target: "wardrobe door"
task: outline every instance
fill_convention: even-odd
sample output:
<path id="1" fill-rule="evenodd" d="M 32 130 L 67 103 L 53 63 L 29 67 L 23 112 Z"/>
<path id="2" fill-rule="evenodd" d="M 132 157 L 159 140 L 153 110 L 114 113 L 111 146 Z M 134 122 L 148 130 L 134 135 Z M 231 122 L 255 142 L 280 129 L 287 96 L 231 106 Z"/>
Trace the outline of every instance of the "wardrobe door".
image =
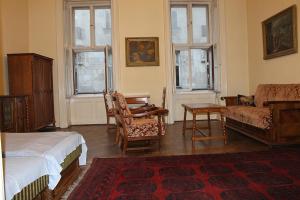
<path id="1" fill-rule="evenodd" d="M 45 89 L 44 80 L 44 68 L 43 64 L 41 60 L 35 57 L 33 60 L 32 67 L 33 75 L 32 73 L 33 79 L 33 102 L 34 122 L 34 129 L 38 129 L 43 127 L 45 124 L 45 105 L 43 101 L 43 94 Z"/>
<path id="2" fill-rule="evenodd" d="M 42 98 L 44 103 L 45 121 L 45 123 L 49 124 L 50 123 L 54 123 L 54 116 L 53 91 L 52 69 L 52 60 L 44 60 L 43 63 L 44 85 L 44 89 Z"/>

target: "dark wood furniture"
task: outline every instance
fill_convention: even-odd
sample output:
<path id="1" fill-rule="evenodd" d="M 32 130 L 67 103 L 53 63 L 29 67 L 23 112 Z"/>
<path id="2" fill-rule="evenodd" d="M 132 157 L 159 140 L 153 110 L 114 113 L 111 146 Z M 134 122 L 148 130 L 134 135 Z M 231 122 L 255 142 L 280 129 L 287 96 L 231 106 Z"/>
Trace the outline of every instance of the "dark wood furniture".
<path id="1" fill-rule="evenodd" d="M 23 54 L 8 54 L 8 65 L 9 87 L 9 91 L 10 95 L 28 95 L 29 128 L 30 131 L 34 131 L 40 129 L 49 125 L 55 126 L 54 112 L 53 91 L 52 65 L 53 59 L 47 57 L 32 53 L 25 53 Z"/>
<path id="2" fill-rule="evenodd" d="M 79 158 L 77 157 L 68 167 L 61 172 L 61 176 L 62 176 L 58 184 L 53 191 L 48 189 L 48 200 L 60 200 L 61 198 L 68 189 L 71 184 L 77 179 L 80 174 L 82 170 L 79 165 Z"/>
<path id="3" fill-rule="evenodd" d="M 150 102 L 149 101 L 150 96 L 148 95 L 141 95 L 139 96 L 129 96 L 125 97 L 127 104 L 137 105 L 140 106 L 146 105 Z"/>
<path id="4" fill-rule="evenodd" d="M 3 132 L 26 132 L 29 130 L 28 101 L 28 96 L 0 96 L 0 131 Z"/>
<path id="5" fill-rule="evenodd" d="M 293 144 L 300 143 L 300 101 L 265 101 L 263 105 L 271 110 L 272 121 L 271 123 L 272 125 L 270 129 L 262 129 L 230 118 L 226 117 L 226 124 L 224 128 L 233 130 L 248 136 L 252 138 L 270 146 L 275 145 L 289 144 Z M 225 100 L 226 106 L 235 106 L 239 105 L 237 100 L 237 96 L 227 96 L 220 99 Z"/>
<path id="6" fill-rule="evenodd" d="M 119 127 L 122 131 L 120 131 L 120 135 L 122 138 L 123 145 L 122 145 L 124 153 L 129 150 L 141 150 L 152 149 L 153 147 L 149 145 L 145 146 L 139 146 L 129 147 L 128 144 L 129 142 L 144 141 L 149 142 L 153 141 L 157 141 L 160 149 L 160 141 L 161 137 L 165 132 L 162 125 L 162 116 L 168 113 L 168 110 L 160 108 L 154 108 L 149 111 L 140 113 L 132 114 L 123 95 L 119 93 L 114 93 L 115 102 L 114 100 L 115 108 L 115 115 L 117 124 L 121 123 Z M 157 119 L 149 118 L 149 116 L 157 116 Z"/>
<path id="7" fill-rule="evenodd" d="M 143 100 L 141 101 L 140 97 L 130 97 L 130 102 L 134 103 L 136 105 L 137 102 L 143 106 L 135 107 L 133 107 L 129 108 L 133 118 L 148 118 L 152 116 L 144 113 L 159 109 L 152 104 L 148 104 L 148 101 L 149 97 L 147 96 L 146 98 L 142 97 Z M 118 112 L 116 104 L 116 96 L 117 92 L 112 92 L 111 95 L 112 105 L 112 109 L 115 119 L 116 127 L 117 129 L 115 143 L 118 144 L 119 144 L 120 136 L 120 131 L 122 128 L 122 120 L 119 115 Z M 128 104 L 127 101 L 126 96 L 125 99 L 127 104 Z M 145 99 L 145 103 L 144 101 Z"/>
<path id="8" fill-rule="evenodd" d="M 162 101 L 162 108 L 165 109 L 166 107 L 166 87 L 163 88 Z M 165 126 L 165 120 L 166 122 L 165 117 L 165 116 L 162 117 L 162 118 L 164 126 Z"/>
<path id="9" fill-rule="evenodd" d="M 208 103 L 195 103 L 191 104 L 181 104 L 184 108 L 184 113 L 183 132 L 184 136 L 185 134 L 186 129 L 191 129 L 192 131 L 192 147 L 194 151 L 195 145 L 195 141 L 200 141 L 216 139 L 220 139 L 224 140 L 225 145 L 227 142 L 227 135 L 225 131 L 224 122 L 223 111 L 224 107 L 219 105 Z M 211 132 L 210 115 L 210 114 L 215 113 L 221 114 L 220 115 L 221 121 L 221 125 L 223 129 L 223 135 L 219 136 L 212 136 Z M 197 124 L 196 119 L 197 115 L 207 115 L 208 121 L 208 126 L 206 127 L 202 127 L 198 125 Z M 186 120 L 187 112 L 190 112 L 193 116 L 192 127 L 186 127 Z M 209 132 L 208 136 L 201 130 L 206 130 L 206 128 Z M 196 135 L 196 132 L 198 132 L 202 135 Z"/>
<path id="10" fill-rule="evenodd" d="M 110 122 L 110 118 L 114 118 L 114 114 L 112 104 L 112 96 L 111 96 L 113 92 L 111 91 L 107 92 L 109 91 L 104 90 L 103 93 L 104 100 L 106 113 L 107 124 L 109 128 Z"/>

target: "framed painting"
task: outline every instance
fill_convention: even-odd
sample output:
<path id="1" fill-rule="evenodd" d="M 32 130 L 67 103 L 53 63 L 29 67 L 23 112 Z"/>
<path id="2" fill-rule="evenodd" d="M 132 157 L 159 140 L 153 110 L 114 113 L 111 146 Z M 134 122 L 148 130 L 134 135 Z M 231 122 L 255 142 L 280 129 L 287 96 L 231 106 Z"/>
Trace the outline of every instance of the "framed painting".
<path id="1" fill-rule="evenodd" d="M 126 38 L 126 64 L 128 67 L 137 66 L 158 66 L 159 64 L 159 41 L 158 37 L 133 37 L 131 38 Z"/>
<path id="2" fill-rule="evenodd" d="M 296 4 L 290 7 L 269 18 L 262 22 L 263 36 L 263 40 L 264 60 L 269 59 L 286 55 L 297 53 L 298 49 L 297 32 L 297 15 Z"/>

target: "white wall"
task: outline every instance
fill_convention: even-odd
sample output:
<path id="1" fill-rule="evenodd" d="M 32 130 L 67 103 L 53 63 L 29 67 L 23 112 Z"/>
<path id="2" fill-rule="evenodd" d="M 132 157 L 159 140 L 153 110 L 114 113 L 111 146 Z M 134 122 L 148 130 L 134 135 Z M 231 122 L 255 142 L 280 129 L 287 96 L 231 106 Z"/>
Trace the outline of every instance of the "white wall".
<path id="1" fill-rule="evenodd" d="M 6 58 L 6 54 L 13 53 L 21 53 L 28 52 L 29 43 L 28 42 L 28 10 L 27 8 L 28 4 L 28 0 L 0 0 L 0 27 L 1 25 L 0 32 L 1 30 L 0 37 L 0 71 L 0 94 L 8 94 L 8 80 Z"/>
<path id="2" fill-rule="evenodd" d="M 169 53 L 169 30 L 165 20 L 168 16 L 168 0 L 113 0 L 113 18 L 114 24 L 117 29 L 114 29 L 114 64 L 117 69 L 116 84 L 118 91 L 125 93 L 148 93 L 151 97 L 151 102 L 160 105 L 163 87 L 168 86 L 169 91 L 168 96 L 170 105 L 173 105 L 170 101 L 172 83 L 171 68 L 171 59 Z M 65 93 L 65 73 L 64 50 L 63 0 L 30 0 L 22 1 L 22 4 L 18 4 L 17 1 L 2 0 L 2 1 L 11 2 L 13 6 L 21 6 L 21 10 L 17 12 L 12 9 L 7 9 L 5 17 L 2 22 L 10 18 L 20 19 L 19 23 L 16 19 L 14 27 L 23 27 L 25 36 L 15 49 L 13 44 L 7 43 L 7 48 L 11 48 L 15 52 L 19 50 L 35 52 L 51 57 L 55 59 L 53 68 L 54 88 L 55 117 L 58 126 L 65 127 L 71 124 L 84 124 L 105 123 L 106 121 L 104 105 L 102 97 L 76 98 L 67 99 Z M 222 73 L 222 95 L 242 93 L 248 93 L 249 89 L 249 84 L 248 61 L 246 0 L 219 0 L 220 6 L 220 42 L 219 46 L 221 53 L 221 58 L 220 62 Z M 152 67 L 126 67 L 125 60 L 125 37 L 159 37 L 160 45 L 160 66 Z M 186 95 L 184 100 L 181 96 L 175 95 L 173 107 L 170 107 L 170 114 L 174 113 L 174 120 L 182 120 L 182 103 L 191 102 L 216 102 L 215 95 L 203 94 Z M 6 38 L 20 39 L 18 33 L 23 33 L 19 29 L 15 32 L 12 28 L 4 34 Z"/>
<path id="3" fill-rule="evenodd" d="M 300 1 L 298 0 L 263 0 L 265 1 L 257 0 L 248 0 L 248 25 L 249 55 L 250 77 L 250 89 L 252 93 L 254 93 L 258 84 L 267 83 L 300 83 L 300 66 L 299 62 L 300 60 L 300 56 L 299 52 L 297 53 L 267 60 L 263 60 L 263 50 L 262 27 L 261 22 L 270 17 L 292 5 L 297 4 L 298 14 L 297 24 L 298 30 L 298 49 L 300 46 L 300 33 L 300 13 L 299 15 Z"/>

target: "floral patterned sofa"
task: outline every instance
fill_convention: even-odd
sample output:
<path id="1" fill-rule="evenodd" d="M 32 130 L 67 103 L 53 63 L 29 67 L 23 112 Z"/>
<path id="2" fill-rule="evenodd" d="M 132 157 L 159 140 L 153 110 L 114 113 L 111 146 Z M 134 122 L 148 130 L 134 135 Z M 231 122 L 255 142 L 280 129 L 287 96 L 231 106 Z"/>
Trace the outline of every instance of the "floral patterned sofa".
<path id="1" fill-rule="evenodd" d="M 266 144 L 270 145 L 291 144 L 300 143 L 300 84 L 262 84 L 257 87 L 254 98 L 254 103 L 252 104 L 243 105 L 239 100 L 237 96 L 223 97 L 220 99 L 225 100 L 226 104 L 225 116 L 226 118 L 226 130 L 231 129 L 258 140 Z"/>

